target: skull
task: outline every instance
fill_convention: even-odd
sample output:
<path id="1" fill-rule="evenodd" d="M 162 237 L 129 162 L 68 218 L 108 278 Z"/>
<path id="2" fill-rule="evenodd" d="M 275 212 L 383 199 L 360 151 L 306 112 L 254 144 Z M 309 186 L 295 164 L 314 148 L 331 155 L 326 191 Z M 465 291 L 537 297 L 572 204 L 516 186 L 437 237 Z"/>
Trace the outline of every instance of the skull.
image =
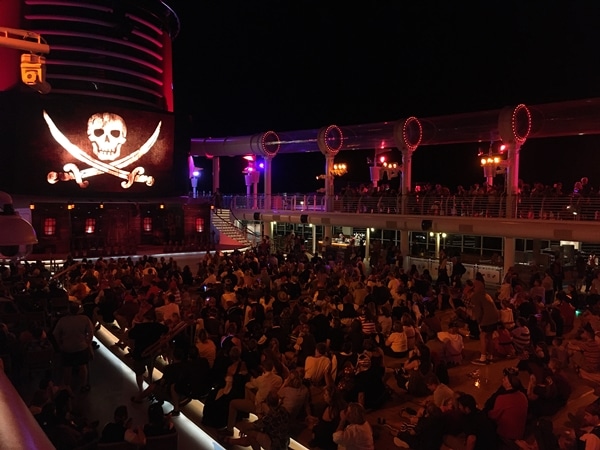
<path id="1" fill-rule="evenodd" d="M 104 112 L 106 113 L 98 113 L 91 116 L 88 121 L 87 132 L 89 140 L 92 142 L 93 152 L 99 160 L 106 161 L 113 161 L 119 157 L 122 145 L 126 142 L 127 128 L 123 118 L 116 114 Z"/>

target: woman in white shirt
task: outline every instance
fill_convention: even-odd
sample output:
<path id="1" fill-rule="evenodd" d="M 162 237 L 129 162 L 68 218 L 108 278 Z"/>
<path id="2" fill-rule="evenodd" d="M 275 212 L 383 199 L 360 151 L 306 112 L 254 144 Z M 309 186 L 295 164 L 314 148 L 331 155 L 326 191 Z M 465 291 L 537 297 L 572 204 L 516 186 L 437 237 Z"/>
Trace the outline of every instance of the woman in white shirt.
<path id="1" fill-rule="evenodd" d="M 408 356 L 408 342 L 406 333 L 404 331 L 404 327 L 400 321 L 396 321 L 393 325 L 392 330 L 393 330 L 386 340 L 384 350 L 387 355 L 393 357 L 398 358 L 402 358 Z"/>

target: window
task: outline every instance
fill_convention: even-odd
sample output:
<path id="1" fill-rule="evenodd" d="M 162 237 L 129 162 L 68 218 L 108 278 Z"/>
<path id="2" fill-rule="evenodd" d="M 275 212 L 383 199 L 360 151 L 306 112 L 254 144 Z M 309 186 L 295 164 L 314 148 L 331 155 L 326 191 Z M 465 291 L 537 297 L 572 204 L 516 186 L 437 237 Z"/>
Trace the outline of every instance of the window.
<path id="1" fill-rule="evenodd" d="M 151 232 L 152 230 L 152 218 L 150 217 L 144 217 L 143 220 L 143 228 L 144 232 Z"/>
<path id="2" fill-rule="evenodd" d="M 43 227 L 45 236 L 52 236 L 56 235 L 56 219 L 54 218 L 45 218 L 44 221 Z"/>
<path id="3" fill-rule="evenodd" d="M 95 229 L 95 225 L 96 219 L 94 218 L 87 218 L 85 222 L 85 233 L 90 234 L 94 233 Z"/>
<path id="4" fill-rule="evenodd" d="M 195 222 L 195 226 L 196 232 L 201 233 L 204 231 L 204 219 L 202 218 L 196 218 Z"/>

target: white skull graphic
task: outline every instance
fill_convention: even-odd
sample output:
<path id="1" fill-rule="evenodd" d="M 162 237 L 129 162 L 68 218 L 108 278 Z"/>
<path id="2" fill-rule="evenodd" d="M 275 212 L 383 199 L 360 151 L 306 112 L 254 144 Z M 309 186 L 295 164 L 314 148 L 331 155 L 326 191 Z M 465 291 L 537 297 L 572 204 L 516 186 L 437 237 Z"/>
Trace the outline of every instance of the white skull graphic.
<path id="1" fill-rule="evenodd" d="M 92 142 L 93 152 L 99 160 L 106 161 L 112 161 L 118 158 L 120 155 L 122 145 L 126 142 L 127 132 L 127 128 L 123 118 L 116 114 L 104 112 L 106 113 L 97 113 L 91 116 L 88 121 L 87 132 L 89 140 Z"/>

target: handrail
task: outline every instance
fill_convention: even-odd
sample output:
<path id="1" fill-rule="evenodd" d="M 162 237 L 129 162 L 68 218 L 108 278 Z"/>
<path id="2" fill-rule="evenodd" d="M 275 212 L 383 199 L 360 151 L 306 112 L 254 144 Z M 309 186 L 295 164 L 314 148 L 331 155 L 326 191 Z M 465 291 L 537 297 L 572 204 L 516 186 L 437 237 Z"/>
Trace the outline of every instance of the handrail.
<path id="1" fill-rule="evenodd" d="M 567 195 L 558 196 L 548 195 L 517 195 L 511 196 L 501 193 L 474 195 L 455 195 L 418 194 L 398 195 L 386 193 L 374 195 L 363 194 L 359 195 L 338 194 L 331 198 L 318 194 L 275 194 L 270 196 L 272 211 L 314 211 L 341 212 L 359 214 L 396 214 L 426 216 L 463 216 L 468 217 L 581 221 L 600 221 L 600 196 L 587 197 Z M 229 203 L 232 211 L 236 209 L 259 209 L 266 204 L 263 197 L 247 196 L 232 196 Z M 331 210 L 326 210 L 326 205 L 333 205 Z"/>
<path id="2" fill-rule="evenodd" d="M 260 240 L 261 236 L 260 234 L 255 232 L 255 231 L 250 229 L 247 225 L 244 225 L 243 229 L 239 230 L 243 232 L 251 235 L 256 239 Z M 233 210 L 229 210 L 231 215 L 235 220 L 241 224 L 243 223 L 235 214 Z M 235 223 L 232 223 L 228 221 L 225 221 L 228 223 L 239 228 Z M 223 217 L 218 214 L 215 209 L 216 214 L 223 219 Z"/>
<path id="3" fill-rule="evenodd" d="M 31 413 L 5 373 L 3 365 L 0 359 L 0 410 L 3 418 L 0 422 L 0 436 L 2 436 L 2 448 L 11 449 L 20 449 L 24 448 L 42 450 L 55 450 L 55 446 L 51 442 Z"/>

